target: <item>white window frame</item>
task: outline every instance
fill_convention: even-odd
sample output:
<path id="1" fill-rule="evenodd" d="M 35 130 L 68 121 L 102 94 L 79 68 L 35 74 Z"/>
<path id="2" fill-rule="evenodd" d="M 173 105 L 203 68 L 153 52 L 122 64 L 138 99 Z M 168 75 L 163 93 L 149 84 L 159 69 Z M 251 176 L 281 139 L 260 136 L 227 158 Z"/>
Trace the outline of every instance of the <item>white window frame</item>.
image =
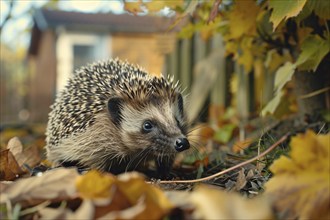
<path id="1" fill-rule="evenodd" d="M 74 70 L 73 68 L 74 64 L 74 46 L 79 45 L 94 46 L 94 59 L 90 61 L 91 63 L 98 60 L 103 60 L 107 59 L 111 57 L 111 38 L 110 34 L 100 34 L 100 35 L 75 32 L 68 32 L 62 29 L 58 35 L 56 46 L 57 69 L 56 82 L 56 92 L 61 91 L 65 86 L 69 77 L 73 74 Z"/>

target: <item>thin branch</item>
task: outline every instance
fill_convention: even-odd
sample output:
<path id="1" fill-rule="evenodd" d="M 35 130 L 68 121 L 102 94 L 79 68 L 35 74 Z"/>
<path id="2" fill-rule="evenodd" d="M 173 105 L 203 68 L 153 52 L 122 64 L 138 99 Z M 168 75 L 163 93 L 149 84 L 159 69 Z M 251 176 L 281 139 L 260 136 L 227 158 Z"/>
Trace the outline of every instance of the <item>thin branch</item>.
<path id="1" fill-rule="evenodd" d="M 310 98 L 312 97 L 328 91 L 330 90 L 330 87 L 327 87 L 320 89 L 307 94 L 302 95 L 297 98 L 303 99 Z"/>
<path id="2" fill-rule="evenodd" d="M 270 147 L 262 153 L 248 160 L 234 166 L 222 171 L 207 177 L 202 178 L 193 180 L 182 180 L 164 181 L 160 181 L 156 183 L 160 183 L 182 183 L 195 183 L 202 182 L 213 179 L 213 178 L 218 177 L 224 174 L 241 167 L 246 165 L 257 160 L 262 157 L 263 157 L 274 149 L 288 138 L 288 134 L 286 134 L 280 139 Z"/>
<path id="3" fill-rule="evenodd" d="M 208 19 L 207 24 L 208 24 L 213 21 L 216 17 L 218 13 L 219 7 L 220 3 L 221 5 L 222 0 L 216 0 L 213 5 Z"/>

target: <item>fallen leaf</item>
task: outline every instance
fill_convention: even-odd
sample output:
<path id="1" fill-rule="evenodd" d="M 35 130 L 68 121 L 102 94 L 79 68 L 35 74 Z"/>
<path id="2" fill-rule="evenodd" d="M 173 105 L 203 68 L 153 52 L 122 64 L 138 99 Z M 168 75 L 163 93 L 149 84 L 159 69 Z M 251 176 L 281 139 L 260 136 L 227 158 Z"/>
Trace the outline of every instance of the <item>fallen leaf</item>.
<path id="1" fill-rule="evenodd" d="M 164 194 L 158 187 L 146 183 L 144 179 L 140 174 L 133 172 L 119 175 L 117 178 L 107 173 L 101 173 L 98 171 L 91 171 L 86 174 L 78 178 L 76 185 L 80 195 L 87 199 L 91 199 L 96 207 L 94 217 L 102 219 L 128 219 L 160 219 L 166 215 L 173 207 Z M 100 203 L 100 199 L 107 200 L 108 202 Z"/>
<path id="2" fill-rule="evenodd" d="M 274 205 L 277 211 L 282 213 L 281 218 L 300 219 L 330 219 L 330 212 L 329 208 L 330 202 L 330 164 L 329 155 L 330 147 L 329 142 L 330 138 L 330 134 L 324 135 L 317 135 L 312 131 L 308 130 L 305 134 L 299 134 L 292 138 L 290 145 L 291 147 L 290 157 L 282 156 L 271 165 L 270 170 L 275 174 L 266 184 L 266 194 L 274 200 Z"/>
<path id="3" fill-rule="evenodd" d="M 246 177 L 244 172 L 244 168 L 242 168 L 238 173 L 238 175 L 236 183 L 234 189 L 236 191 L 238 191 L 244 188 L 247 182 Z"/>
<path id="4" fill-rule="evenodd" d="M 74 211 L 73 211 L 69 209 L 64 206 L 61 206 L 56 208 L 52 208 L 46 207 L 38 210 L 39 218 L 40 219 L 54 220 L 61 219 L 93 219 L 95 210 L 95 207 L 92 201 L 85 199 L 87 200 L 83 200 L 79 207 Z"/>
<path id="5" fill-rule="evenodd" d="M 0 188 L 1 195 L 7 195 L 5 196 L 1 196 L 0 203 L 5 203 L 8 199 L 13 204 L 20 203 L 22 207 L 31 206 L 38 204 L 45 200 L 53 200 L 58 201 L 73 198 L 77 196 L 75 186 L 75 180 L 79 174 L 77 173 L 76 169 L 70 169 L 60 168 L 45 172 L 42 176 L 35 176 L 28 178 L 24 179 L 20 179 L 12 183 L 5 187 Z"/>
<path id="6" fill-rule="evenodd" d="M 195 210 L 192 217 L 195 219 L 273 219 L 272 213 L 270 208 L 269 201 L 263 197 L 251 199 L 246 199 L 238 194 L 225 192 L 214 187 L 204 185 L 200 185 L 192 192 L 189 198 L 190 203 L 194 204 Z"/>
<path id="7" fill-rule="evenodd" d="M 233 124 L 227 124 L 216 130 L 216 131 L 214 135 L 214 139 L 222 143 L 227 143 L 232 137 L 234 130 L 237 126 Z"/>
<path id="8" fill-rule="evenodd" d="M 83 200 L 82 204 L 81 204 L 77 210 L 73 212 L 71 211 L 70 210 L 67 214 L 67 219 L 93 219 L 94 214 L 95 210 L 95 207 L 92 201 L 90 200 Z"/>
<path id="9" fill-rule="evenodd" d="M 22 143 L 20 141 L 17 137 L 15 137 L 11 138 L 8 142 L 7 149 L 8 149 L 12 152 L 13 156 L 15 156 L 21 153 L 22 153 L 23 149 Z"/>
<path id="10" fill-rule="evenodd" d="M 96 198 L 106 198 L 110 197 L 111 193 L 111 187 L 115 182 L 115 178 L 111 174 L 105 173 L 103 174 L 98 171 L 94 170 L 92 170 L 83 175 L 78 177 L 76 181 L 76 187 L 78 192 L 80 193 L 81 197 L 89 199 Z"/>
<path id="11" fill-rule="evenodd" d="M 238 141 L 234 143 L 236 144 L 234 144 L 232 150 L 234 153 L 238 153 L 247 148 L 251 145 L 252 142 L 253 144 L 253 140 L 249 138 L 246 139 L 242 141 Z"/>
<path id="12" fill-rule="evenodd" d="M 68 210 L 64 208 L 61 207 L 57 208 L 50 208 L 46 207 L 39 210 L 38 213 L 39 214 L 41 219 L 53 220 L 60 219 L 66 219 L 65 217 Z"/>
<path id="13" fill-rule="evenodd" d="M 148 213 L 148 210 L 146 210 L 145 198 L 138 200 L 138 202 L 134 205 L 130 207 L 129 208 L 111 212 L 108 213 L 97 219 L 99 219 L 99 220 L 118 219 L 162 219 L 160 218 L 154 218 L 154 216 L 146 214 L 147 211 Z M 152 212 L 153 212 L 153 210 L 149 210 Z"/>
<path id="14" fill-rule="evenodd" d="M 138 215 L 138 218 L 143 219 L 147 218 L 152 219 L 158 219 L 163 217 L 174 207 L 166 197 L 163 191 L 162 191 L 157 187 L 153 185 L 147 184 L 144 180 L 139 174 L 133 172 L 131 173 L 126 173 L 118 176 L 118 186 L 119 188 L 133 204 L 137 204 L 142 197 L 145 201 L 146 208 L 143 212 Z"/>
<path id="15" fill-rule="evenodd" d="M 214 133 L 214 129 L 208 125 L 206 124 L 199 124 L 191 128 L 191 132 L 189 132 L 189 136 L 188 137 L 189 141 L 206 144 L 208 140 L 209 140 L 213 137 Z"/>
<path id="16" fill-rule="evenodd" d="M 35 146 L 29 147 L 23 150 L 23 148 L 22 144 L 18 138 L 14 137 L 9 140 L 7 147 L 12 153 L 21 169 L 25 171 L 29 171 L 26 169 L 26 165 L 31 168 L 36 166 L 36 165 L 40 164 L 41 160 L 41 159 L 38 147 Z"/>
<path id="17" fill-rule="evenodd" d="M 20 176 L 21 175 L 25 173 L 20 167 L 11 152 L 10 152 L 8 148 L 7 150 L 2 150 L 0 153 L 0 180 L 8 180 L 6 181 L 14 180 Z"/>

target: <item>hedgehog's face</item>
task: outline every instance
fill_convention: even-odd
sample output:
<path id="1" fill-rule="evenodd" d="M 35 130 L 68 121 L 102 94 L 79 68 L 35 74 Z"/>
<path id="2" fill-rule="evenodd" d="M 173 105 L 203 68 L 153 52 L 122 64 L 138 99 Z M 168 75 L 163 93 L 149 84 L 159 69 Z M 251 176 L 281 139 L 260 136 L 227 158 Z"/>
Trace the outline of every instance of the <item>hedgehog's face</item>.
<path id="1" fill-rule="evenodd" d="M 183 100 L 181 94 L 178 94 L 172 99 L 156 97 L 151 97 L 146 100 L 140 101 L 138 103 L 126 101 L 120 98 L 113 98 L 108 101 L 108 110 L 110 114 L 110 120 L 119 128 L 118 130 L 121 134 L 122 140 L 128 153 L 140 153 L 142 150 L 145 155 L 167 156 L 174 155 L 178 152 L 184 151 L 190 147 L 189 142 L 186 137 L 187 133 L 187 122 L 184 110 Z"/>

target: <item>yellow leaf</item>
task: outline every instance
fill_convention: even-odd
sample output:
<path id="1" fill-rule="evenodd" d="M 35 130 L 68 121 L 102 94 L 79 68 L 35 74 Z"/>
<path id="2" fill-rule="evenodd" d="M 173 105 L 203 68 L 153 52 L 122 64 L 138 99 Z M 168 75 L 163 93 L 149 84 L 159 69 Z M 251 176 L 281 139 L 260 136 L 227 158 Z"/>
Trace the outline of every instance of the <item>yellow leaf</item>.
<path id="1" fill-rule="evenodd" d="M 254 60 L 254 56 L 252 52 L 252 46 L 253 38 L 244 38 L 241 43 L 241 53 L 238 57 L 237 62 L 243 66 L 246 74 L 247 73 L 251 72 L 253 66 Z"/>
<path id="2" fill-rule="evenodd" d="M 238 89 L 239 81 L 237 74 L 233 73 L 231 78 L 230 79 L 230 92 L 234 93 L 233 94 L 237 93 Z"/>
<path id="3" fill-rule="evenodd" d="M 142 0 L 137 0 L 139 1 L 131 2 L 124 1 L 124 10 L 128 11 L 129 12 L 134 14 L 135 16 L 138 13 L 143 12 L 142 8 L 141 7 L 143 4 Z"/>
<path id="4" fill-rule="evenodd" d="M 217 30 L 219 27 L 221 23 L 221 17 L 216 17 L 213 22 L 211 22 L 208 24 L 204 24 L 201 26 L 200 27 L 200 32 L 201 38 L 205 41 L 209 39 L 213 34 L 217 32 Z"/>
<path id="5" fill-rule="evenodd" d="M 155 1 L 145 2 L 144 4 L 150 13 L 151 12 L 157 12 L 165 8 L 166 7 L 173 9 L 177 8 L 178 7 L 182 7 L 184 3 L 184 1 L 182 0 L 169 1 L 161 0 L 157 0 L 159 1 Z"/>
<path id="6" fill-rule="evenodd" d="M 193 219 L 273 219 L 268 200 L 263 197 L 256 198 L 248 200 L 237 194 L 225 192 L 216 187 L 212 187 L 205 185 L 198 185 L 194 190 L 189 197 L 189 201 L 193 204 L 195 210 L 193 214 Z"/>
<path id="7" fill-rule="evenodd" d="M 292 62 L 286 62 L 283 66 L 278 69 L 275 74 L 275 89 L 277 94 L 281 91 L 286 84 L 287 82 L 291 80 L 293 75 L 295 72 L 296 65 L 291 63 Z"/>
<path id="8" fill-rule="evenodd" d="M 268 69 L 270 73 L 272 73 L 274 72 L 281 66 L 286 62 L 288 61 L 292 61 L 292 59 L 289 53 L 290 52 L 285 51 L 281 56 L 276 50 L 277 49 L 272 49 L 274 50 L 270 50 L 267 54 L 267 58 L 265 62 L 265 65 Z"/>
<path id="9" fill-rule="evenodd" d="M 162 1 L 152 1 L 150 2 L 146 2 L 145 5 L 149 12 L 157 12 L 161 10 L 166 6 L 166 2 Z"/>
<path id="10" fill-rule="evenodd" d="M 326 171 L 330 171 L 329 163 L 329 148 L 330 134 L 326 135 L 316 135 L 312 130 L 308 130 L 305 135 L 300 134 L 292 138 L 291 145 L 292 146 L 291 157 L 294 158 L 296 163 L 299 164 L 299 167 L 305 169 L 312 169 L 315 171 L 322 170 Z"/>
<path id="11" fill-rule="evenodd" d="M 240 38 L 243 34 L 254 35 L 256 34 L 256 26 L 257 22 L 256 22 L 260 7 L 256 5 L 256 1 L 252 0 L 245 0 L 243 1 L 235 1 L 235 4 L 233 8 L 229 13 L 228 17 L 229 21 L 229 27 L 230 37 L 235 39 L 236 38 Z"/>
<path id="12" fill-rule="evenodd" d="M 313 29 L 309 27 L 304 27 L 302 28 L 298 28 L 298 39 L 300 46 L 304 40 L 312 33 Z"/>
<path id="13" fill-rule="evenodd" d="M 330 219 L 330 213 L 329 207 L 330 203 L 330 177 L 329 146 L 330 134 L 324 135 L 317 135 L 312 131 L 308 131 L 304 134 L 300 134 L 292 138 L 291 143 L 291 148 L 290 157 L 282 156 L 271 165 L 270 170 L 274 173 L 274 177 L 269 180 L 266 184 L 266 192 L 270 197 L 274 199 L 274 205 L 277 210 L 283 214 L 282 218 L 298 219 Z"/>
<path id="14" fill-rule="evenodd" d="M 145 203 L 144 203 L 146 207 L 144 211 L 140 213 L 137 219 L 159 219 L 165 216 L 166 213 L 173 208 L 173 206 L 166 197 L 164 193 L 160 189 L 153 185 L 147 184 L 142 176 L 136 173 L 132 172 L 133 173 L 128 173 L 122 174 L 118 176 L 118 183 L 117 185 L 119 189 L 133 205 L 137 204 L 140 199 L 143 198 Z"/>
<path id="15" fill-rule="evenodd" d="M 301 52 L 298 57 L 296 62 L 296 66 L 297 64 L 299 70 L 311 70 L 316 71 L 316 70 L 318 66 L 327 54 L 329 53 L 330 49 L 330 40 L 328 36 L 325 40 L 318 35 L 311 35 L 307 37 L 306 37 L 304 41 L 302 42 L 301 47 Z"/>
<path id="16" fill-rule="evenodd" d="M 226 51 L 226 55 L 235 54 L 237 53 L 238 45 L 236 41 L 227 41 L 225 45 Z"/>
<path id="17" fill-rule="evenodd" d="M 76 181 L 76 186 L 77 190 L 83 198 L 106 198 L 110 196 L 111 194 L 111 190 L 110 190 L 112 185 L 115 181 L 115 178 L 109 174 L 103 174 L 95 170 L 91 170 L 93 171 L 90 171 L 84 175 L 78 177 Z"/>
<path id="18" fill-rule="evenodd" d="M 246 139 L 241 141 L 236 141 L 233 146 L 232 150 L 234 153 L 238 153 L 249 147 L 253 141 L 253 139 L 249 138 Z"/>
<path id="19" fill-rule="evenodd" d="M 307 0 L 294 0 L 284 1 L 274 0 L 270 0 L 269 3 L 269 8 L 272 9 L 272 13 L 270 19 L 270 20 L 273 24 L 273 28 L 274 30 L 283 19 L 286 19 L 297 16 L 303 8 Z"/>

